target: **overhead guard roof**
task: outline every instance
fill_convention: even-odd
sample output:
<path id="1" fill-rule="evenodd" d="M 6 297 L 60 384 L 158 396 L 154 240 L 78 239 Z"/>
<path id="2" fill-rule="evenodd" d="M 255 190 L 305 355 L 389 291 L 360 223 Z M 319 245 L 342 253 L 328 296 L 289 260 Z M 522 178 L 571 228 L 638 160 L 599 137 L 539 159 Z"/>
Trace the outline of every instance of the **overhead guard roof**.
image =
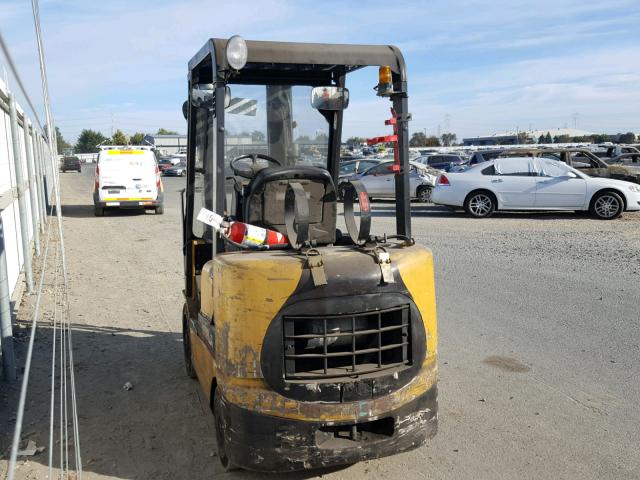
<path id="1" fill-rule="evenodd" d="M 403 56 L 397 47 L 389 45 L 357 45 L 260 41 L 246 40 L 248 51 L 247 63 L 288 64 L 327 66 L 344 65 L 355 67 L 389 65 L 393 71 L 405 78 L 405 66 Z M 224 69 L 228 68 L 225 51 L 227 39 L 214 38 L 208 41 L 193 59 L 189 63 L 190 70 L 196 66 L 213 48 L 218 69 Z"/>

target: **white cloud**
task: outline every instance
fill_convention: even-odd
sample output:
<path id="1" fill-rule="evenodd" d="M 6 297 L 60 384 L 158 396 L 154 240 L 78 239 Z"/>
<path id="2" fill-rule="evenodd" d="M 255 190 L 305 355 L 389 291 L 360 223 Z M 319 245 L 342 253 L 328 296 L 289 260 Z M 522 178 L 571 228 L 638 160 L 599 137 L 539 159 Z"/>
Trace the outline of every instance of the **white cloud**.
<path id="1" fill-rule="evenodd" d="M 640 129 L 638 89 L 640 42 L 636 33 L 640 10 L 637 0 L 614 0 L 604 3 L 591 0 L 517 0 L 491 3 L 475 0 L 416 2 L 401 0 L 392 4 L 378 0 L 363 2 L 268 0 L 213 2 L 206 0 L 128 2 L 121 0 L 98 2 L 49 0 L 40 2 L 51 95 L 59 125 L 66 136 L 72 138 L 85 126 L 110 132 L 112 115 L 116 127 L 128 131 L 167 128 L 185 131 L 180 106 L 186 95 L 187 62 L 209 36 L 227 37 L 238 32 L 247 38 L 346 43 L 394 43 L 401 47 L 408 62 L 413 130 L 445 128 L 445 115 L 450 115 L 450 127 L 459 137 L 507 129 L 515 126 L 548 128 L 570 122 L 574 111 L 580 114 L 580 128 L 597 130 Z M 29 2 L 7 1 L 0 10 L 0 21 L 30 92 L 39 99 L 40 85 Z M 345 119 L 345 135 L 379 135 L 388 131 L 382 121 L 388 117 L 388 103 L 374 97 L 368 79 L 359 98 L 355 91 Z"/>

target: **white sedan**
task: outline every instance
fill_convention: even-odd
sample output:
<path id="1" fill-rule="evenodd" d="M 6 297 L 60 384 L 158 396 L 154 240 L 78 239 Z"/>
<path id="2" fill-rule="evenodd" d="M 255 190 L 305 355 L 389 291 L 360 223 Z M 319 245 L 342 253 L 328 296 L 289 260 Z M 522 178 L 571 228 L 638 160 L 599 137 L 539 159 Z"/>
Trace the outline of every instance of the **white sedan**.
<path id="1" fill-rule="evenodd" d="M 444 173 L 439 176 L 432 194 L 433 203 L 452 206 L 463 207 L 472 217 L 487 217 L 497 210 L 549 210 L 590 211 L 593 216 L 600 219 L 615 219 L 624 211 L 640 211 L 640 185 L 615 179 L 590 177 L 559 161 L 543 158 L 515 157 L 513 158 L 500 158 L 477 165 L 465 171 L 457 173 Z"/>
<path id="2" fill-rule="evenodd" d="M 341 178 L 338 187 L 338 193 L 340 198 L 344 198 L 344 191 L 346 183 L 351 180 L 360 180 L 371 198 L 395 199 L 395 173 L 392 168 L 394 160 L 382 161 L 362 172 Z M 432 189 L 437 177 L 438 171 L 420 163 L 410 161 L 409 181 L 410 193 L 410 198 L 416 198 L 423 202 L 429 202 Z"/>

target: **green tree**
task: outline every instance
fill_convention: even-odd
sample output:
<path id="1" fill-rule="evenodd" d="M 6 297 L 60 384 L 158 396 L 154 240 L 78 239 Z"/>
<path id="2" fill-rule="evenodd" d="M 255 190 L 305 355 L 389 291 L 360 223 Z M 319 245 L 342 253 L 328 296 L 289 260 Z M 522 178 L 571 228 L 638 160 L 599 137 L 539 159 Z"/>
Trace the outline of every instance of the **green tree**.
<path id="1" fill-rule="evenodd" d="M 409 144 L 410 147 L 422 147 L 426 146 L 427 137 L 426 136 L 423 132 L 414 132 L 411 137 Z"/>
<path id="2" fill-rule="evenodd" d="M 346 144 L 355 146 L 357 145 L 361 145 L 361 144 L 366 142 L 366 139 L 362 137 L 351 137 L 346 140 Z"/>
<path id="3" fill-rule="evenodd" d="M 450 133 L 443 133 L 441 136 L 442 144 L 445 146 L 450 146 L 454 144 L 457 138 L 456 134 L 452 133 L 448 132 Z"/>
<path id="4" fill-rule="evenodd" d="M 300 135 L 296 140 L 296 142 L 310 142 L 311 140 L 309 136 L 305 135 Z"/>
<path id="5" fill-rule="evenodd" d="M 63 137 L 58 127 L 56 125 L 55 130 L 56 134 L 57 150 L 59 154 L 63 154 L 63 153 L 68 150 L 73 146 L 67 142 Z"/>
<path id="6" fill-rule="evenodd" d="M 546 142 L 546 138 L 545 135 L 541 134 L 538 139 L 538 143 L 540 144 L 544 144 Z"/>
<path id="7" fill-rule="evenodd" d="M 553 141 L 550 132 L 547 132 L 546 136 L 545 137 L 545 143 L 549 144 L 553 143 Z"/>
<path id="8" fill-rule="evenodd" d="M 130 144 L 133 145 L 139 145 L 143 144 L 145 134 L 140 132 L 137 132 L 131 136 L 129 140 Z"/>
<path id="9" fill-rule="evenodd" d="M 574 136 L 576 137 L 572 137 L 570 141 L 573 143 L 594 143 L 593 137 L 591 136 Z"/>
<path id="10" fill-rule="evenodd" d="M 252 141 L 255 142 L 264 142 L 266 138 L 265 134 L 261 131 L 257 130 L 254 130 L 251 134 Z"/>
<path id="11" fill-rule="evenodd" d="M 441 146 L 440 140 L 435 136 L 431 135 L 433 136 L 430 136 L 426 137 L 426 141 L 424 146 L 429 147 L 436 147 Z"/>
<path id="12" fill-rule="evenodd" d="M 602 143 L 610 141 L 610 139 L 609 135 L 605 134 L 596 134 L 595 136 L 594 134 L 593 141 L 595 143 Z"/>
<path id="13" fill-rule="evenodd" d="M 314 141 L 320 143 L 324 143 L 328 141 L 328 135 L 325 133 L 321 133 L 317 134 Z"/>
<path id="14" fill-rule="evenodd" d="M 570 139 L 569 135 L 563 134 L 564 135 L 555 136 L 553 140 L 554 140 L 554 143 L 566 143 L 570 142 L 571 138 Z"/>
<path id="15" fill-rule="evenodd" d="M 157 135 L 177 135 L 178 133 L 178 132 L 170 130 L 165 129 L 163 128 L 159 128 L 156 134 Z"/>
<path id="16" fill-rule="evenodd" d="M 97 146 L 102 143 L 106 141 L 107 139 L 102 133 L 88 129 L 84 129 L 79 136 L 74 150 L 77 153 L 96 153 L 98 150 Z"/>
<path id="17" fill-rule="evenodd" d="M 628 133 L 618 135 L 618 143 L 627 144 L 635 143 L 636 139 L 636 135 L 632 132 L 626 132 Z"/>
<path id="18" fill-rule="evenodd" d="M 127 136 L 120 130 L 116 130 L 111 140 L 111 144 L 113 145 L 124 146 L 128 144 Z"/>

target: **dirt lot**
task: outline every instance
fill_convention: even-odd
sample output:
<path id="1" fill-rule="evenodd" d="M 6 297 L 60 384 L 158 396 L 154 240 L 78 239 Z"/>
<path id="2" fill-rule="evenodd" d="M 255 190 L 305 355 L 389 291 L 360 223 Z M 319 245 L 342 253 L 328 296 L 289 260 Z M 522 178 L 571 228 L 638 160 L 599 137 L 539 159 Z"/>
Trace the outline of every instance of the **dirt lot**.
<path id="1" fill-rule="evenodd" d="M 640 478 L 640 312 L 640 214 L 627 214 L 618 221 L 603 222 L 572 214 L 504 214 L 478 221 L 444 209 L 421 205 L 414 205 L 414 237 L 434 250 L 436 265 L 440 337 L 440 432 L 429 445 L 410 453 L 335 470 L 292 475 L 265 476 L 244 472 L 222 474 L 215 453 L 212 415 L 201 402 L 197 383 L 184 375 L 180 333 L 182 266 L 178 191 L 183 179 L 165 179 L 167 202 L 164 216 L 125 213 L 94 218 L 91 205 L 92 173 L 89 167 L 80 174 L 62 174 L 64 226 L 70 275 L 81 447 L 86 479 L 181 479 L 331 478 L 478 479 L 549 478 L 611 479 Z M 40 446 L 48 443 L 50 329 L 45 323 L 38 332 L 24 433 Z M 17 391 L 2 385 L 0 397 L 0 451 L 5 451 L 13 425 L 11 418 Z M 46 478 L 46 451 L 19 465 L 18 478 Z M 374 230 L 393 231 L 392 204 L 375 203 Z M 33 299 L 27 299 L 20 315 L 28 317 Z M 126 381 L 134 385 L 129 392 L 121 388 Z M 6 460 L 1 459 L 0 474 L 6 470 Z"/>

